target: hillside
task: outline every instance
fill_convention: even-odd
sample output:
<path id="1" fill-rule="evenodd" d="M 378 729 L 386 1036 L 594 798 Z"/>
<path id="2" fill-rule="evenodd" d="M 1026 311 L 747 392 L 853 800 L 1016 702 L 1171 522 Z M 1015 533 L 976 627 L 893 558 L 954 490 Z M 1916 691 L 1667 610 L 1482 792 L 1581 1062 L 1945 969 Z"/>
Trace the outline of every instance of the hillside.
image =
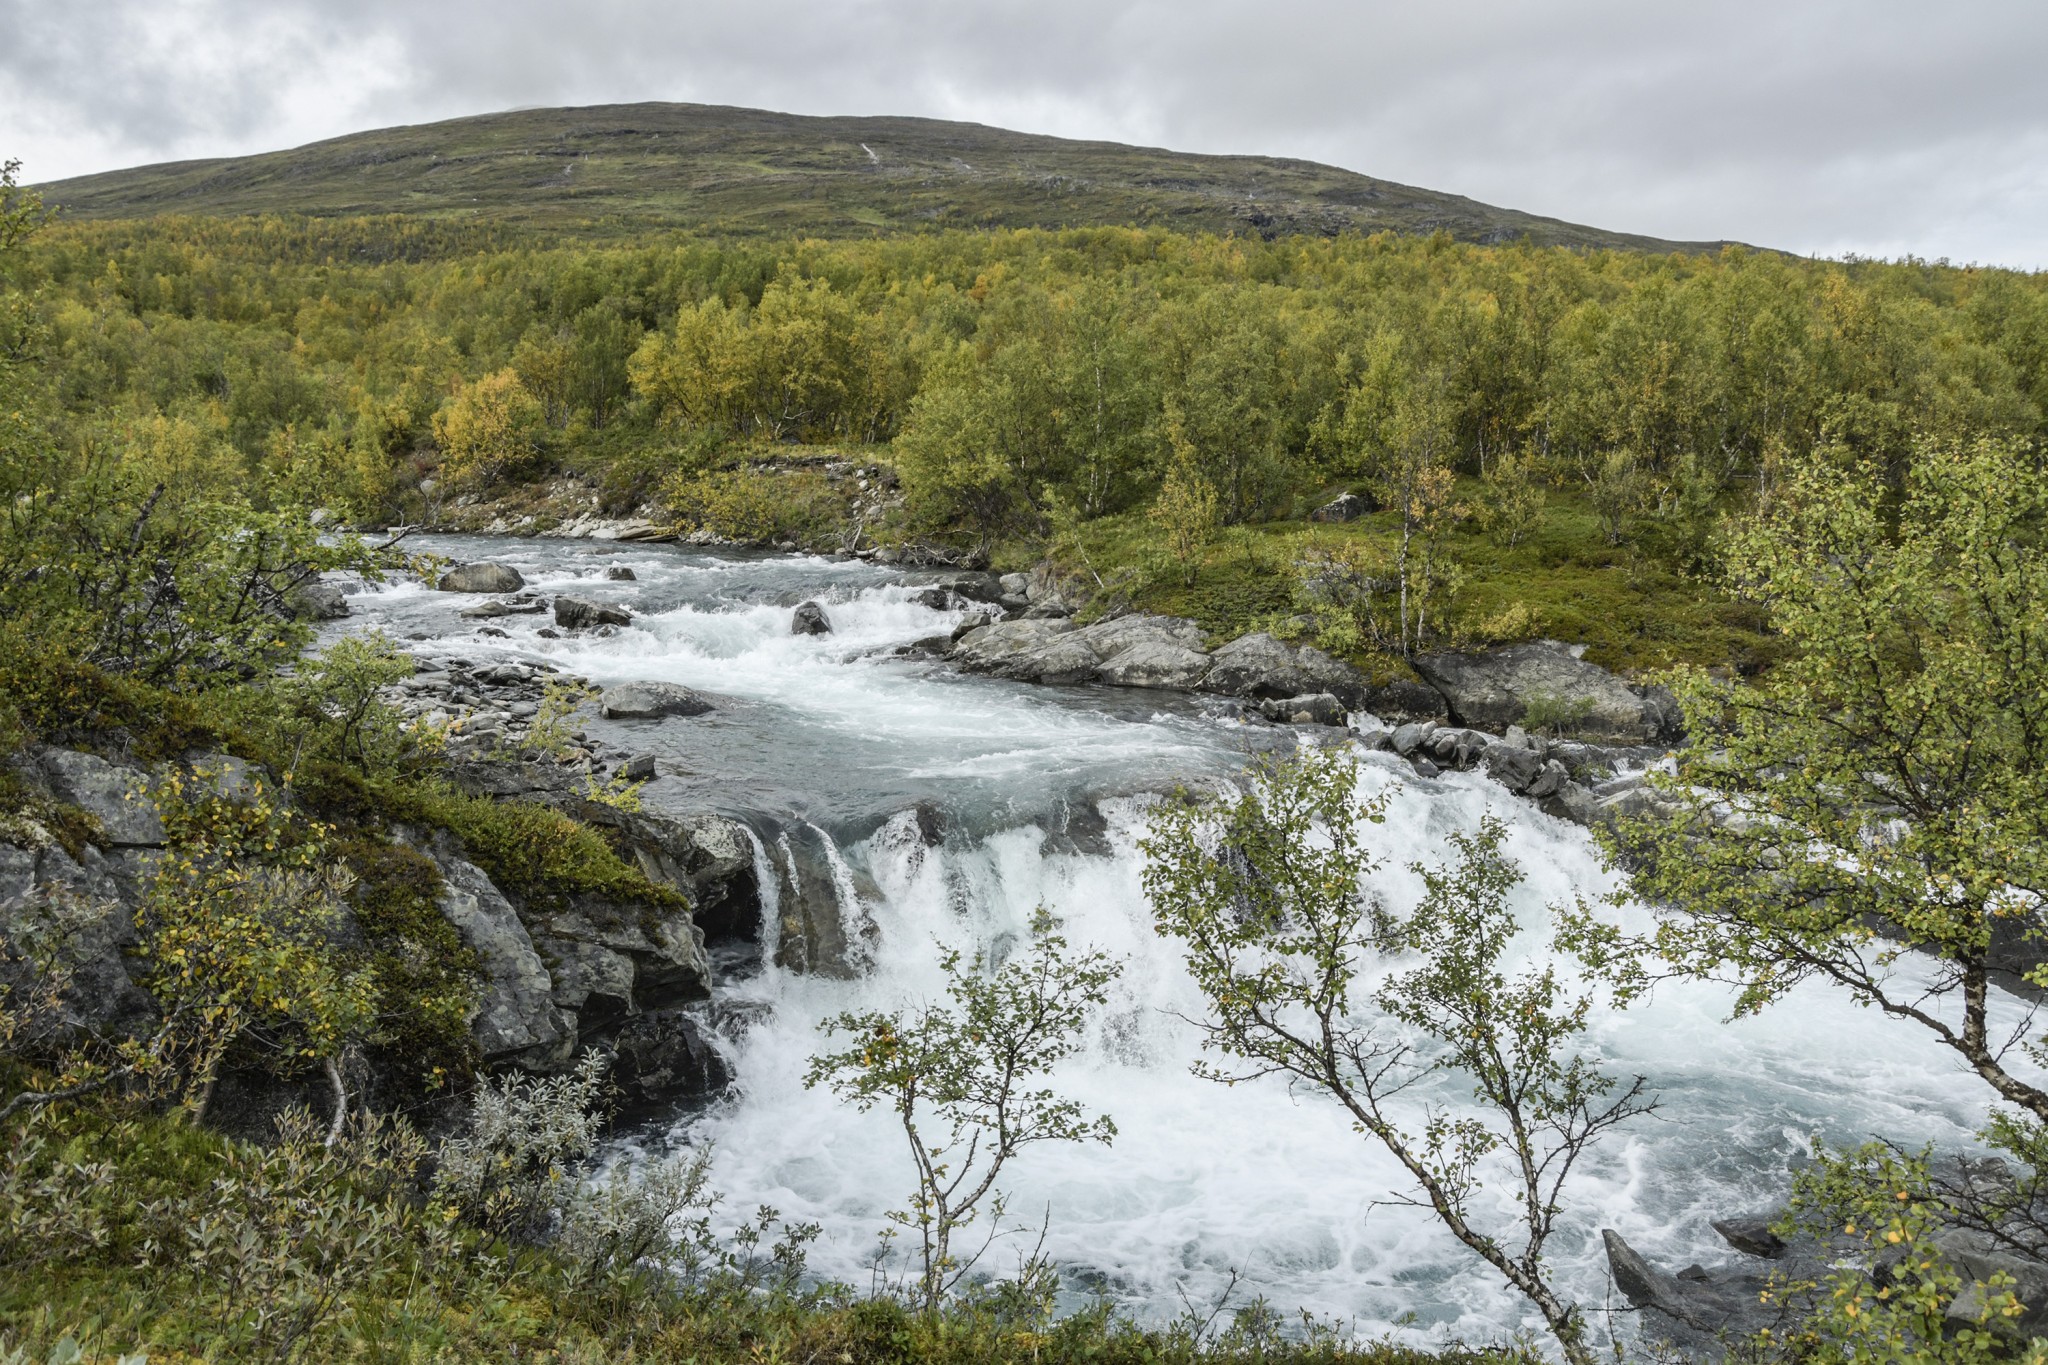
<path id="1" fill-rule="evenodd" d="M 1660 251 L 1713 249 L 1719 243 L 1677 243 L 1575 225 L 1305 161 L 1268 157 L 1202 155 L 1025 134 L 972 124 L 913 118 L 820 118 L 706 105 L 650 103 L 510 112 L 366 132 L 262 155 L 157 164 L 54 182 L 40 188 L 73 219 L 131 218 L 161 214 L 255 214 L 474 216 L 537 227 L 688 228 L 731 234 L 852 236 L 925 227 L 1074 227 L 1133 224 L 1262 235 L 1444 231 L 1461 240 L 1496 243 L 1526 236 L 1542 244 Z"/>

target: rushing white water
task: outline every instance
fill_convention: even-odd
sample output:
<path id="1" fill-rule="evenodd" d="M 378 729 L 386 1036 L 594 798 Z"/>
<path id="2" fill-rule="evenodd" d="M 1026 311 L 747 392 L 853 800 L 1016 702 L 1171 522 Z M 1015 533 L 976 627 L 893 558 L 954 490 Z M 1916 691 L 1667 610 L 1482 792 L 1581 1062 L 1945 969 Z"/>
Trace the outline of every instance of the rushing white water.
<path id="1" fill-rule="evenodd" d="M 542 592 L 577 591 L 630 603 L 640 618 L 614 638 L 543 639 L 538 618 L 500 618 L 507 638 L 479 637 L 454 616 L 462 600 L 404 587 L 356 598 L 359 614 L 440 653 L 540 656 L 604 682 L 657 677 L 704 688 L 723 699 L 712 717 L 592 729 L 688 770 L 648 789 L 655 806 L 726 809 L 759 825 L 754 862 L 770 897 L 780 862 L 795 876 L 790 830 L 822 841 L 839 898 L 852 908 L 860 869 L 880 891 L 859 907 L 878 927 L 865 977 L 841 982 L 764 968 L 723 988 L 747 1026 L 729 1041 L 739 1081 L 731 1099 L 674 1123 L 671 1138 L 716 1144 L 716 1180 L 737 1210 L 765 1203 L 827 1228 L 811 1259 L 821 1273 L 862 1284 L 888 1209 L 902 1205 L 913 1179 L 901 1132 L 888 1113 L 861 1115 L 800 1081 L 831 1014 L 929 1000 L 941 989 L 943 948 L 1002 954 L 1045 906 L 1072 942 L 1121 956 L 1125 975 L 1061 1086 L 1119 1126 L 1114 1146 L 1037 1146 L 1021 1155 L 1005 1188 L 1019 1218 L 1048 1224 L 1047 1247 L 1076 1293 L 1104 1292 L 1144 1316 L 1214 1300 L 1235 1271 L 1241 1295 L 1348 1321 L 1364 1334 L 1493 1339 L 1536 1320 L 1425 1214 L 1395 1202 L 1408 1188 L 1399 1171 L 1328 1102 L 1269 1081 L 1227 1088 L 1191 1077 L 1199 1000 L 1170 943 L 1154 935 L 1140 887 L 1144 792 L 1229 777 L 1273 730 L 1253 731 L 1183 699 L 1084 689 L 1037 689 L 951 675 L 942 665 L 877 653 L 950 626 L 884 570 L 818 560 L 727 557 L 639 547 L 609 555 L 570 542 L 450 542 L 443 552 L 513 562 Z M 1610 1295 L 1597 1229 L 1610 1226 L 1666 1267 L 1734 1260 L 1707 1220 L 1770 1204 L 1811 1135 L 1963 1143 L 1985 1115 L 1985 1089 L 1930 1040 L 1820 987 L 1803 988 L 1761 1017 L 1728 1024 L 1725 990 L 1671 985 L 1632 1011 L 1597 1015 L 1588 1041 L 1617 1073 L 1648 1077 L 1662 1108 L 1607 1143 L 1576 1184 L 1552 1259 L 1571 1292 L 1596 1306 Z M 1375 888 L 1403 908 L 1421 893 L 1409 863 L 1445 857 L 1446 837 L 1497 813 L 1525 880 L 1515 893 L 1531 962 L 1542 950 L 1547 905 L 1612 889 L 1585 832 L 1536 812 L 1475 773 L 1425 781 L 1382 755 L 1360 755 L 1360 783 L 1387 796 L 1387 819 L 1366 832 L 1383 863 Z M 823 638 L 788 634 L 789 605 L 805 595 L 824 600 L 836 630 Z M 930 848 L 909 808 L 920 801 L 946 812 L 949 833 Z M 638 583 L 593 581 L 599 566 L 624 561 Z M 1489 1215 L 1505 1227 L 1514 1211 L 1504 1192 Z M 1428 1096 L 1454 1106 L 1469 1101 L 1450 1085 Z M 1105 829 L 1074 817 L 1099 810 Z"/>

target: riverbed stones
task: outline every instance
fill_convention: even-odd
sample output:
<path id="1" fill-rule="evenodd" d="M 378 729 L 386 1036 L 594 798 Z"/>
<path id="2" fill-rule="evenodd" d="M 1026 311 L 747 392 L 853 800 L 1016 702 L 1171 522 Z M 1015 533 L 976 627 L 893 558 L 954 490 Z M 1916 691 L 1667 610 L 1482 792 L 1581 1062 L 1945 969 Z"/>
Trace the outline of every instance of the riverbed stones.
<path id="1" fill-rule="evenodd" d="M 607 626 L 623 626 L 631 623 L 631 613 L 623 607 L 565 595 L 556 598 L 554 604 L 554 618 L 558 626 L 571 629 Z"/>
<path id="2" fill-rule="evenodd" d="M 1434 720 L 1424 720 L 1395 727 L 1390 738 L 1390 746 L 1395 753 L 1404 758 L 1410 758 L 1416 755 L 1430 735 L 1439 727 Z"/>
<path id="3" fill-rule="evenodd" d="M 643 781 L 653 779 L 657 774 L 657 765 L 655 755 L 641 752 L 626 759 L 617 770 L 619 777 L 628 781 Z"/>
<path id="4" fill-rule="evenodd" d="M 619 684 L 605 690 L 600 699 L 600 712 L 606 719 L 645 719 L 698 716 L 714 711 L 713 704 L 693 689 L 674 683 L 649 681 Z"/>
<path id="5" fill-rule="evenodd" d="M 1519 794 L 1527 791 L 1543 771 L 1545 761 L 1540 754 L 1520 746 L 1501 743 L 1488 746 L 1483 756 L 1484 766 L 1492 777 L 1510 791 Z"/>
<path id="6" fill-rule="evenodd" d="M 1609 672 L 1576 656 L 1572 648 L 1553 641 L 1543 641 L 1474 654 L 1437 654 L 1418 657 L 1413 665 L 1422 678 L 1446 699 L 1451 717 L 1461 724 L 1499 731 L 1512 724 L 1543 724 L 1584 737 L 1632 745 L 1675 739 L 1675 707 L 1660 692 L 1646 697 Z"/>
<path id="7" fill-rule="evenodd" d="M 793 612 L 790 625 L 790 634 L 818 636 L 832 633 L 833 625 L 823 606 L 815 600 L 808 600 L 797 605 Z"/>
<path id="8" fill-rule="evenodd" d="M 631 567 L 622 565 L 612 565 L 607 568 L 605 578 L 610 581 L 637 581 L 637 575 Z"/>
<path id="9" fill-rule="evenodd" d="M 437 584 L 439 591 L 463 593 L 508 593 L 518 591 L 526 585 L 521 573 L 509 566 L 490 562 L 473 562 L 454 566 L 442 575 Z"/>
<path id="10" fill-rule="evenodd" d="M 1348 713 L 1340 701 L 1330 693 L 1318 693 L 1260 702 L 1261 715 L 1278 723 L 1300 725 L 1341 726 L 1346 723 Z"/>

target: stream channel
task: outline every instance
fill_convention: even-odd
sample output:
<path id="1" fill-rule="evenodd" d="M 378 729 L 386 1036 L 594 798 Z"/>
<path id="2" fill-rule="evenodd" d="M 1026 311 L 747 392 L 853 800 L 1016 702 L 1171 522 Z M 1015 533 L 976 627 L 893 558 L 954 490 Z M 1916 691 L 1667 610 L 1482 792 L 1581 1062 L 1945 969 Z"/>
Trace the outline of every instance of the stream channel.
<path id="1" fill-rule="evenodd" d="M 755 956 L 722 959 L 721 1040 L 737 1080 L 725 1099 L 637 1132 L 639 1146 L 710 1143 L 729 1215 L 765 1204 L 826 1229 L 810 1255 L 814 1271 L 864 1287 L 887 1209 L 901 1206 L 914 1181 L 901 1130 L 887 1111 L 863 1115 L 801 1082 L 808 1057 L 827 1046 L 818 1021 L 847 1009 L 891 1008 L 935 996 L 944 946 L 1001 956 L 1044 905 L 1076 946 L 1101 947 L 1125 959 L 1125 975 L 1058 1084 L 1119 1128 L 1113 1147 L 1040 1145 L 1018 1157 L 1006 1186 L 1012 1210 L 1045 1234 L 1074 1304 L 1103 1294 L 1145 1320 L 1213 1303 L 1236 1273 L 1235 1306 L 1254 1298 L 1419 1344 L 1496 1339 L 1540 1321 L 1424 1212 L 1394 1202 L 1407 1188 L 1397 1168 L 1330 1103 L 1271 1081 L 1226 1088 L 1191 1076 L 1199 999 L 1168 941 L 1155 936 L 1140 886 L 1145 794 L 1230 782 L 1255 753 L 1296 744 L 1295 731 L 1237 720 L 1217 700 L 1100 687 L 1057 689 L 959 675 L 937 659 L 891 656 L 890 649 L 948 630 L 963 616 L 917 603 L 914 574 L 855 561 L 579 541 L 419 537 L 417 549 L 513 565 L 546 597 L 565 591 L 630 607 L 635 623 L 609 636 L 541 637 L 546 615 L 463 621 L 476 598 L 397 583 L 354 595 L 347 630 L 378 628 L 424 656 L 543 661 L 601 684 L 664 679 L 709 693 L 719 709 L 698 718 L 582 723 L 592 738 L 659 758 L 661 774 L 642 793 L 652 811 L 719 811 L 749 824 L 764 860 L 780 860 L 784 841 L 817 841 L 848 917 L 873 920 L 866 974 L 853 981 L 790 974 Z M 1671 985 L 1628 1012 L 1597 1014 L 1589 1043 L 1615 1072 L 1648 1076 L 1662 1107 L 1609 1140 L 1577 1181 L 1551 1259 L 1582 1303 L 1616 1305 L 1597 1231 L 1610 1226 L 1664 1269 L 1737 1261 L 1708 1220 L 1771 1206 L 1812 1137 L 1962 1144 L 1985 1117 L 1985 1088 L 1930 1040 L 1813 986 L 1758 1017 L 1728 1024 L 1726 990 Z M 1474 771 L 1424 781 L 1389 754 L 1359 752 L 1359 783 L 1390 795 L 1386 818 L 1366 835 L 1384 862 L 1374 887 L 1397 907 L 1421 892 L 1409 863 L 1446 857 L 1445 837 L 1493 812 L 1506 820 L 1530 962 L 1542 954 L 1548 904 L 1613 888 L 1587 832 L 1542 814 Z M 791 635 L 790 607 L 807 598 L 823 602 L 835 628 L 828 636 Z M 1447 1082 L 1423 1098 L 1457 1108 L 1469 1095 Z M 1488 1212 L 1505 1224 L 1514 1214 L 1504 1189 Z M 988 1264 L 1006 1270 L 1016 1253 L 999 1242 Z M 632 568 L 636 581 L 607 581 L 612 565 Z"/>

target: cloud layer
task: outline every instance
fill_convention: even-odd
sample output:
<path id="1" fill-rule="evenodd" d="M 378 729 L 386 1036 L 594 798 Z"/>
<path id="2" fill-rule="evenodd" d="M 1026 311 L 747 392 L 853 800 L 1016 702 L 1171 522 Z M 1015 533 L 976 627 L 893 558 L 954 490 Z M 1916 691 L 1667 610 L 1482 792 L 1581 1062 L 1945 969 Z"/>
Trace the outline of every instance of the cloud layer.
<path id="1" fill-rule="evenodd" d="M 678 99 L 820 114 L 915 114 L 1191 150 L 1297 156 L 1606 228 L 1681 238 L 1734 238 L 1811 253 L 1920 256 L 2048 268 L 2048 93 L 2037 68 L 2048 47 L 2048 7 L 2026 0 L 1736 0 L 1686 7 L 1602 0 L 1307 1 L 1261 5 L 1198 0 L 468 0 L 0 0 L 0 155 L 22 157 L 29 179 L 52 179 L 143 162 L 266 150 L 348 132 L 520 106 Z"/>

